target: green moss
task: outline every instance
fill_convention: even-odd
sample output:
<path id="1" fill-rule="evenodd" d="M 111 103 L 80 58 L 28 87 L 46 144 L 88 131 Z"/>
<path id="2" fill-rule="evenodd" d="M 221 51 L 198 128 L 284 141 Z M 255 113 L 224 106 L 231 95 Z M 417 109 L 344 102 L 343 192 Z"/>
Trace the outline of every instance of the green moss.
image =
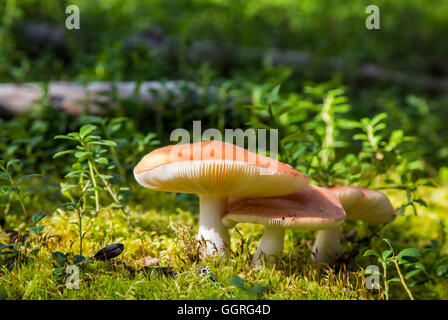
<path id="1" fill-rule="evenodd" d="M 86 235 L 83 250 L 88 257 L 94 255 L 102 246 L 121 241 L 126 248 L 116 260 L 138 269 L 142 268 L 141 259 L 148 256 L 160 259 L 158 266 L 172 267 L 176 276 L 172 277 L 159 274 L 156 269 L 132 273 L 122 266 L 98 261 L 86 264 L 81 270 L 80 290 L 70 290 L 65 287 L 66 273 L 59 278 L 52 273 L 56 266 L 50 251 L 78 254 L 77 228 L 71 223 L 73 218 L 58 210 L 44 220 L 45 231 L 51 235 L 48 242 L 48 249 L 43 249 L 28 262 L 3 265 L 0 271 L 0 290 L 6 299 L 232 299 L 260 298 L 273 299 L 381 299 L 381 292 L 367 290 L 363 284 L 365 280 L 361 270 L 374 262 L 370 257 L 363 257 L 361 253 L 368 248 L 363 242 L 359 246 L 359 253 L 345 266 L 338 266 L 334 269 L 326 265 L 314 265 L 310 259 L 310 242 L 315 234 L 311 232 L 287 232 L 283 261 L 274 268 L 263 268 L 256 270 L 249 265 L 264 229 L 258 225 L 242 224 L 237 226 L 239 232 L 231 231 L 233 254 L 227 264 L 211 258 L 198 259 L 194 238 L 197 228 L 197 213 L 177 208 L 187 203 L 179 204 L 171 195 L 160 193 L 156 197 L 145 191 L 154 203 L 153 207 L 166 207 L 166 210 L 157 210 L 141 205 L 135 206 L 132 211 L 132 220 L 141 233 L 135 232 L 130 229 L 125 218 L 117 211 L 105 207 L 94 217 L 89 217 L 85 222 Z M 372 243 L 372 247 L 380 250 L 382 237 L 393 239 L 396 248 L 417 247 L 421 248 L 441 236 L 438 218 L 446 218 L 446 211 L 430 208 L 420 211 L 419 216 L 398 217 L 395 222 L 382 230 Z M 427 283 L 410 288 L 417 299 L 447 299 L 446 284 L 440 281 Z M 345 242 L 342 249 L 349 251 L 358 246 L 355 241 L 364 238 L 367 227 L 360 224 L 346 224 L 345 230 L 354 229 L 358 232 L 354 240 Z M 395 299 L 408 299 L 400 284 L 391 284 L 390 298 Z M 209 267 L 217 281 L 212 281 L 209 274 L 202 277 L 199 266 Z M 240 277 L 245 283 L 242 289 L 233 279 L 234 275 Z M 425 264 L 430 265 L 435 262 L 436 256 L 429 256 Z M 440 251 L 446 255 L 447 245 Z M 446 198 L 448 190 L 444 187 L 443 191 Z"/>

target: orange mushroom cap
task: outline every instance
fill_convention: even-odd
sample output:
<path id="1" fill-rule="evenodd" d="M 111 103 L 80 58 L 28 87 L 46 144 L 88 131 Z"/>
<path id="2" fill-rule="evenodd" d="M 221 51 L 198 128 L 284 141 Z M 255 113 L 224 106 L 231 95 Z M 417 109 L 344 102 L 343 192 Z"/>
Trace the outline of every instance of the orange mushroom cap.
<path id="1" fill-rule="evenodd" d="M 228 199 L 228 212 L 221 220 L 224 226 L 228 227 L 232 227 L 239 222 L 245 222 L 265 225 L 271 227 L 290 229 L 319 230 L 330 229 L 338 226 L 345 220 L 345 212 L 340 202 L 334 193 L 325 188 L 312 185 L 308 185 L 300 191 L 286 196 L 248 199 Z"/>
<path id="2" fill-rule="evenodd" d="M 191 144 L 177 145 L 171 145 L 157 149 L 143 157 L 134 169 L 134 175 L 136 179 L 142 186 L 152 189 L 162 191 L 217 195 L 221 196 L 248 197 L 278 196 L 288 194 L 300 190 L 308 183 L 309 177 L 286 164 L 265 156 L 250 152 L 237 146 L 220 141 L 208 141 Z"/>

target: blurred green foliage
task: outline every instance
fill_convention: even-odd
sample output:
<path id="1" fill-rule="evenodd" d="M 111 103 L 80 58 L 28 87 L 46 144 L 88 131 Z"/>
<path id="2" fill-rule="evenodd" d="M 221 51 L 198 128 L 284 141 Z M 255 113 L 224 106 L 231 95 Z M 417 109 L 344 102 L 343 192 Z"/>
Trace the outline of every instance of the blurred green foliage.
<path id="1" fill-rule="evenodd" d="M 193 225 L 198 204 L 194 196 L 152 193 L 136 186 L 131 170 L 140 158 L 157 146 L 168 144 L 170 132 L 176 128 L 191 129 L 193 120 L 202 120 L 202 128 L 273 128 L 279 130 L 281 160 L 310 175 L 313 183 L 325 186 L 352 184 L 387 190 L 401 218 L 384 229 L 350 222 L 345 228 L 355 227 L 359 234 L 345 244 L 347 270 L 354 272 L 370 258 L 362 255 L 364 249 L 380 259 L 385 271 L 395 262 L 397 275 L 389 278 L 392 298 L 407 296 L 394 282 L 406 270 L 400 282 L 418 298 L 446 298 L 446 290 L 446 189 L 427 189 L 448 182 L 448 92 L 421 85 L 430 79 L 433 84 L 448 84 L 448 2 L 443 0 L 375 1 L 381 12 L 381 30 L 366 30 L 365 25 L 367 0 L 356 0 L 346 3 L 327 0 L 150 0 L 0 0 L 0 82 L 42 82 L 42 97 L 27 113 L 0 120 L 0 226 L 33 232 L 28 242 L 49 251 L 62 248 L 68 252 L 78 237 L 80 252 L 92 253 L 97 241 L 103 244 L 117 238 L 129 242 L 133 262 L 145 255 L 145 240 L 152 255 L 184 268 L 174 293 L 171 283 L 152 281 L 152 292 L 142 280 L 128 286 L 131 280 L 113 274 L 106 280 L 110 289 L 98 294 L 103 298 L 132 297 L 170 298 L 226 297 L 227 293 L 216 286 L 199 294 L 193 285 L 197 279 L 197 268 L 188 245 L 177 247 L 172 242 L 194 243 L 187 232 L 167 231 L 167 225 L 173 220 L 185 227 Z M 259 231 L 255 226 L 244 226 L 240 252 L 235 251 L 233 268 L 215 270 L 238 297 L 259 298 L 263 296 L 313 298 L 374 297 L 341 278 L 330 268 L 324 270 L 309 266 L 308 233 L 289 230 L 286 243 L 290 255 L 279 270 L 256 272 L 247 277 L 250 244 L 254 250 Z M 200 90 L 191 90 L 187 85 L 178 87 L 184 99 L 175 99 L 173 91 L 151 92 L 156 99 L 155 105 L 147 106 L 134 97 L 119 99 L 115 91 L 109 94 L 115 106 L 101 116 L 89 114 L 74 118 L 54 108 L 48 94 L 48 81 L 137 81 L 156 80 L 162 82 L 179 79 L 194 82 Z M 61 298 L 61 273 L 45 294 L 37 285 L 51 282 L 52 264 L 47 261 L 47 268 L 31 263 L 20 272 L 0 271 L 7 297 Z M 401 71 L 395 79 L 361 77 L 358 70 L 367 63 L 373 63 L 388 71 Z M 306 59 L 300 64 L 279 64 L 262 52 L 274 48 Z M 81 29 L 67 31 L 65 7 L 72 4 L 79 5 Z M 380 251 L 383 237 L 391 238 L 401 251 Z M 419 260 L 412 263 L 400 259 L 403 253 L 417 252 Z M 17 256 L 21 249 L 14 242 L 0 247 Z M 86 279 L 92 280 L 100 270 L 87 265 Z M 66 238 L 55 240 L 49 234 L 67 230 Z M 34 260 L 39 253 L 25 249 L 25 258 Z M 335 297 L 328 286 L 341 290 Z M 86 287 L 82 297 L 93 297 Z M 41 211 L 50 212 L 48 218 L 37 224 L 46 215 Z M 200 55 L 194 48 L 207 48 Z M 421 199 L 421 190 L 425 190 L 425 200 Z M 348 297 L 342 289 L 350 288 Z"/>
<path id="2" fill-rule="evenodd" d="M 440 167 L 446 166 L 448 155 L 448 95 L 442 91 L 432 91 L 412 82 L 375 81 L 356 77 L 356 70 L 364 63 L 375 63 L 388 70 L 400 70 L 416 78 L 429 77 L 443 81 L 448 75 L 446 56 L 448 49 L 448 38 L 442 36 L 448 33 L 448 3 L 442 0 L 436 1 L 413 0 L 402 3 L 390 0 L 377 1 L 381 14 L 381 30 L 366 30 L 365 23 L 367 1 L 359 0 L 343 5 L 333 1 L 300 1 L 288 0 L 270 1 L 166 0 L 162 1 L 110 0 L 99 1 L 77 0 L 5 0 L 0 2 L 0 82 L 66 80 L 83 82 L 97 80 L 156 80 L 179 79 L 191 80 L 202 86 L 217 85 L 221 91 L 216 99 L 187 99 L 191 106 L 178 106 L 167 97 L 155 114 L 157 118 L 158 134 L 196 119 L 210 119 L 218 128 L 241 127 L 244 123 L 235 109 L 235 103 L 229 104 L 234 92 L 244 91 L 250 83 L 270 89 L 282 83 L 282 91 L 293 96 L 302 89 L 305 79 L 320 83 L 331 79 L 345 86 L 345 93 L 353 107 L 343 117 L 352 121 L 384 112 L 388 114 L 386 135 L 400 129 L 418 140 L 418 152 L 425 157 L 424 167 L 432 176 L 436 176 Z M 313 60 L 305 65 L 280 67 L 265 59 L 254 59 L 251 54 L 231 54 L 233 46 L 259 51 L 269 47 L 305 52 L 312 55 Z M 229 48 L 223 59 L 191 59 L 188 49 L 202 41 Z M 65 30 L 66 7 L 71 4 L 79 5 L 81 15 L 81 28 L 77 30 Z M 132 118 L 146 108 L 127 103 L 123 106 Z M 335 57 L 340 68 L 330 66 Z M 145 117 L 152 118 L 151 112 L 145 111 Z M 48 137 L 41 143 L 49 143 Z"/>

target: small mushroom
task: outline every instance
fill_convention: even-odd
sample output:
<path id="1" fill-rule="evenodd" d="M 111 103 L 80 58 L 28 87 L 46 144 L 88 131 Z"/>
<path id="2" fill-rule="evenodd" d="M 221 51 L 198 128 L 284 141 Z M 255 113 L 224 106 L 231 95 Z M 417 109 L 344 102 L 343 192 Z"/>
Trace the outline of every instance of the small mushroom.
<path id="1" fill-rule="evenodd" d="M 331 192 L 327 189 L 312 185 L 308 185 L 300 191 L 286 196 L 264 198 L 234 199 L 229 199 L 228 206 L 228 212 L 222 219 L 223 225 L 229 228 L 240 222 L 262 224 L 266 226 L 261 242 L 254 257 L 253 262 L 256 265 L 262 263 L 261 254 L 265 255 L 267 264 L 273 264 L 279 259 L 283 250 L 284 238 L 284 229 L 318 230 L 332 229 L 340 225 L 345 220 L 345 212 L 338 198 Z"/>
<path id="2" fill-rule="evenodd" d="M 329 189 L 336 194 L 343 206 L 346 212 L 346 220 L 359 221 L 363 221 L 371 223 L 380 224 L 388 223 L 394 220 L 396 215 L 395 211 L 387 196 L 378 191 L 370 189 L 357 187 L 346 186 Z M 341 231 L 339 227 L 331 230 L 323 230 L 318 232 L 312 251 L 312 257 L 315 262 L 321 262 L 334 263 L 338 257 L 340 251 L 341 235 Z"/>
<path id="3" fill-rule="evenodd" d="M 145 187 L 159 191 L 189 193 L 197 193 L 200 199 L 200 210 L 198 240 L 206 240 L 206 253 L 221 253 L 228 254 L 229 236 L 227 229 L 221 224 L 221 217 L 225 214 L 228 197 L 254 197 L 286 195 L 301 189 L 308 183 L 309 177 L 295 170 L 290 166 L 270 158 L 250 152 L 237 146 L 219 141 L 208 141 L 191 144 L 173 145 L 160 148 L 144 156 L 134 169 L 134 176 L 138 183 Z"/>

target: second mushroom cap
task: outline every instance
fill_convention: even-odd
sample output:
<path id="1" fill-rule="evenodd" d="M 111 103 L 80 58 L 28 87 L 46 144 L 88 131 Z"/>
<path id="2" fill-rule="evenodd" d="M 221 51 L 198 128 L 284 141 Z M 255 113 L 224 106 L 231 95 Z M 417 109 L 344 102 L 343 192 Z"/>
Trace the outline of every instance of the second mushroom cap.
<path id="1" fill-rule="evenodd" d="M 228 202 L 228 212 L 222 219 L 223 225 L 227 227 L 232 227 L 239 222 L 245 222 L 265 225 L 271 227 L 290 229 L 316 230 L 329 229 L 340 225 L 346 217 L 345 212 L 338 198 L 331 192 L 327 189 L 313 185 L 308 185 L 300 191 L 289 195 L 276 197 L 255 198 L 241 199 L 230 198 Z"/>
<path id="2" fill-rule="evenodd" d="M 232 227 L 239 222 L 245 222 L 257 224 L 262 224 L 266 226 L 262 239 L 253 260 L 253 264 L 261 264 L 262 260 L 260 258 L 263 254 L 269 264 L 276 262 L 280 257 L 283 250 L 284 236 L 284 229 L 291 229 L 314 230 L 332 229 L 340 225 L 345 220 L 345 212 L 341 204 L 336 195 L 327 189 L 312 185 L 308 185 L 300 191 L 286 196 L 261 198 L 241 199 L 229 199 L 228 204 L 228 212 L 221 220 L 224 226 L 228 227 Z"/>

